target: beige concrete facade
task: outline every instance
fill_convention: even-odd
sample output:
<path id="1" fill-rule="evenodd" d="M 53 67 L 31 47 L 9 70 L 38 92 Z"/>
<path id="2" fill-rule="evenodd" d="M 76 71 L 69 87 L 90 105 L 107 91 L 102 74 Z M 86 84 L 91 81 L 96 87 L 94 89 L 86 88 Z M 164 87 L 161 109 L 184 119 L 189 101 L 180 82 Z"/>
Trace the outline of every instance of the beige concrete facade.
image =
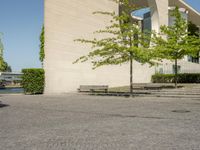
<path id="1" fill-rule="evenodd" d="M 118 6 L 114 3 L 107 0 L 45 0 L 45 50 L 46 56 L 44 64 L 46 75 L 46 80 L 45 93 L 62 93 L 76 91 L 79 85 L 86 85 L 90 84 L 99 85 L 107 85 L 112 86 L 129 85 L 129 65 L 127 64 L 120 66 L 108 66 L 102 67 L 92 71 L 92 65 L 88 62 L 80 64 L 72 64 L 77 58 L 89 52 L 90 47 L 86 45 L 81 45 L 74 42 L 74 39 L 81 38 L 90 38 L 94 37 L 93 34 L 94 31 L 104 28 L 108 22 L 109 18 L 105 17 L 92 15 L 92 12 L 99 10 L 108 11 L 118 11 Z M 134 82 L 150 82 L 150 75 L 154 73 L 154 68 L 149 68 L 149 66 L 142 66 L 135 62 L 134 69 Z"/>
<path id="2" fill-rule="evenodd" d="M 80 85 L 99 85 L 120 86 L 129 84 L 129 64 L 125 64 L 121 66 L 107 66 L 92 70 L 92 65 L 88 62 L 80 64 L 72 64 L 76 59 L 90 51 L 90 46 L 80 44 L 74 42 L 74 39 L 81 38 L 94 38 L 93 31 L 104 28 L 108 24 L 109 18 L 101 16 L 92 15 L 92 12 L 99 10 L 106 11 L 114 11 L 118 12 L 118 6 L 109 0 L 45 0 L 45 52 L 46 56 L 44 64 L 46 80 L 45 91 L 46 94 L 52 93 L 51 94 L 71 92 L 76 91 Z M 152 18 L 152 28 L 158 32 L 160 25 L 168 24 L 168 7 L 172 0 L 138 0 L 138 5 L 150 6 Z M 151 81 L 151 75 L 155 73 L 155 68 L 147 65 L 142 66 L 141 64 L 135 62 L 133 69 L 134 71 L 134 82 L 141 83 L 146 83 Z"/>

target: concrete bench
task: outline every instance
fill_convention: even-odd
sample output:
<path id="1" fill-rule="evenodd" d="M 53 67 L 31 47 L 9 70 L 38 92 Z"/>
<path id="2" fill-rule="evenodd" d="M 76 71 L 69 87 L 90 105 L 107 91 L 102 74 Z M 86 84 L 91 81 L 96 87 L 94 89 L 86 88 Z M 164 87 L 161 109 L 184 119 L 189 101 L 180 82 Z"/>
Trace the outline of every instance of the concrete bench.
<path id="1" fill-rule="evenodd" d="M 144 86 L 144 90 L 161 90 L 162 88 L 162 86 L 160 85 L 150 85 L 148 86 Z"/>
<path id="2" fill-rule="evenodd" d="M 80 88 L 77 90 L 80 92 L 98 92 L 103 91 L 107 93 L 108 91 L 108 86 L 106 85 L 80 85 Z"/>

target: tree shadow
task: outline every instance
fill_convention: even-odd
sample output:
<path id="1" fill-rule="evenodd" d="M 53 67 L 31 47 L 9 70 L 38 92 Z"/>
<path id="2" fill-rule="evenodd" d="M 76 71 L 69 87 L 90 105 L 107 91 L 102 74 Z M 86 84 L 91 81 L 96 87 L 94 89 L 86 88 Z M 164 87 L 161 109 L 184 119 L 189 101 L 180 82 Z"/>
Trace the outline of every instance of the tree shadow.
<path id="1" fill-rule="evenodd" d="M 11 105 L 3 104 L 1 102 L 0 100 L 0 102 L 0 108 L 2 108 L 10 106 Z"/>

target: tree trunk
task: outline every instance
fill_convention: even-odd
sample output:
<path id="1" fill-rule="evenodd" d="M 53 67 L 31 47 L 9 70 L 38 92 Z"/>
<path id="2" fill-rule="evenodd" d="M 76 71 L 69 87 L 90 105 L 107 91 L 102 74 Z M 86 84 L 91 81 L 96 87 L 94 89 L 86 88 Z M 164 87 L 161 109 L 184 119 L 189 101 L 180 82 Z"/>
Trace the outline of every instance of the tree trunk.
<path id="1" fill-rule="evenodd" d="M 133 61 L 131 57 L 130 62 L 130 94 L 133 95 Z"/>
<path id="2" fill-rule="evenodd" d="M 178 72 L 177 59 L 175 59 L 175 88 L 177 88 L 177 80 Z"/>
<path id="3" fill-rule="evenodd" d="M 130 93 L 132 97 L 133 95 L 133 56 L 132 58 L 133 54 L 134 53 L 130 52 Z M 130 44 L 129 42 L 130 45 L 128 46 L 132 47 L 132 37 L 130 37 Z"/>

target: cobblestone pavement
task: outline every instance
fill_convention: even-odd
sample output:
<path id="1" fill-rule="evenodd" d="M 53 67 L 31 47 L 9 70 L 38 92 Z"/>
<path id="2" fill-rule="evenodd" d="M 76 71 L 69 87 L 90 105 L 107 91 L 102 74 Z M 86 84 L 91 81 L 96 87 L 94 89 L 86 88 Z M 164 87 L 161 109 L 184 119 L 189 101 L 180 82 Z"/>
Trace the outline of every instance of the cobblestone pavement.
<path id="1" fill-rule="evenodd" d="M 1 95 L 0 100 L 4 105 L 0 105 L 0 150 L 200 150 L 200 98 L 196 97 L 194 99 L 186 97 L 187 98 L 138 97 L 134 98 L 89 96 L 76 94 L 67 94 L 58 96 L 47 96 Z"/>

